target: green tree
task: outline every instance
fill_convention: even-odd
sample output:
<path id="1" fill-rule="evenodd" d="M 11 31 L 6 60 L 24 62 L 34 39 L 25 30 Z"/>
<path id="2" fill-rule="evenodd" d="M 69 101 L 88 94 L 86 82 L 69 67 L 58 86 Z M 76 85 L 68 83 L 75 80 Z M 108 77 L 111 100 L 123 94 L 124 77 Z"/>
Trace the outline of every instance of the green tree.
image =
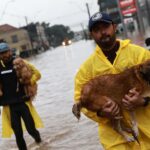
<path id="1" fill-rule="evenodd" d="M 27 30 L 31 41 L 34 42 L 32 41 L 37 41 L 38 36 L 36 28 L 36 24 L 38 23 L 34 24 L 36 23 L 29 23 L 31 24 L 26 25 L 28 26 L 22 27 Z"/>
<path id="2" fill-rule="evenodd" d="M 47 39 L 50 44 L 50 45 L 55 47 L 61 45 L 63 40 L 67 38 L 70 39 L 72 39 L 74 36 L 74 32 L 70 30 L 71 29 L 67 26 L 62 25 L 58 25 L 50 26 L 50 24 L 45 22 L 40 23 L 39 22 L 35 23 L 31 23 L 27 25 L 29 26 L 22 27 L 27 30 L 29 34 L 31 42 L 38 41 L 38 36 L 36 26 L 38 24 L 42 25 L 44 28 Z"/>
<path id="3" fill-rule="evenodd" d="M 74 36 L 74 32 L 70 30 L 71 29 L 67 26 L 61 25 L 56 25 L 49 27 L 49 24 L 45 23 L 42 23 L 43 27 L 45 28 L 45 32 L 48 38 L 48 40 L 50 44 L 50 45 L 55 47 L 61 45 L 63 40 L 67 38 L 70 39 L 72 39 Z"/>

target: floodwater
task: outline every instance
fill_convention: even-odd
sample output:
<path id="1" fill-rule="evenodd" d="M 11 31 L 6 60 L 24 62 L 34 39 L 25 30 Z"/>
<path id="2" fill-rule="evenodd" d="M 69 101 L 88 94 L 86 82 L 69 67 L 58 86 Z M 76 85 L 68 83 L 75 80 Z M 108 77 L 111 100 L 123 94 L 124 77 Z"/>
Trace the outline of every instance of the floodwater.
<path id="1" fill-rule="evenodd" d="M 79 123 L 73 115 L 71 109 L 72 109 L 73 99 L 74 77 L 81 63 L 92 53 L 95 46 L 93 41 L 80 41 L 66 47 L 59 47 L 55 49 L 47 51 L 43 53 L 29 59 L 29 61 L 37 67 L 40 71 L 42 75 L 41 80 L 37 83 L 39 83 L 38 94 L 34 102 L 34 106 L 35 105 L 38 112 L 41 117 L 45 127 L 39 130 L 43 141 L 41 144 L 37 145 L 31 137 L 27 132 L 24 133 L 27 146 L 29 150 L 102 150 L 101 144 L 99 144 L 97 124 L 87 118 L 83 114 Z M 16 145 L 14 136 L 10 139 L 6 139 L 0 138 L 0 150 L 18 150 Z M 1 122 L 0 127 L 1 129 Z"/>

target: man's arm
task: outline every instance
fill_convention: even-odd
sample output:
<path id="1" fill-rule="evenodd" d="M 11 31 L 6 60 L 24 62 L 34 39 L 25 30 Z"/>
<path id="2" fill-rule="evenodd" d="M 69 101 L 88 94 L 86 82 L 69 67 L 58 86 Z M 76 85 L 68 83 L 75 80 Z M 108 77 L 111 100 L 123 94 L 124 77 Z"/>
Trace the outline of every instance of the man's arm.
<path id="1" fill-rule="evenodd" d="M 33 73 L 31 79 L 31 81 L 30 81 L 33 86 L 41 77 L 41 75 L 38 69 L 35 68 L 34 65 L 30 64 L 29 62 L 25 61 L 25 63 L 29 66 Z"/>
<path id="2" fill-rule="evenodd" d="M 123 104 L 124 107 L 128 110 L 133 110 L 137 108 L 137 107 L 141 107 L 142 105 L 142 107 L 148 104 L 146 98 L 142 97 L 138 91 L 134 88 L 130 90 L 128 94 L 126 94 L 122 100 Z"/>
<path id="3" fill-rule="evenodd" d="M 118 116 L 119 112 L 119 108 L 117 104 L 115 102 L 108 98 L 108 103 L 105 104 L 102 109 L 101 112 L 95 113 L 90 111 L 85 108 L 84 108 L 81 110 L 86 116 L 94 121 L 103 123 L 108 121 L 107 117 L 108 118 L 112 118 Z M 89 81 L 92 77 L 92 73 L 91 72 L 93 71 L 89 72 L 89 71 L 93 69 L 89 66 L 82 66 L 77 74 L 75 78 L 75 89 L 74 94 L 75 92 L 74 96 L 75 102 L 78 102 L 80 98 L 81 90 L 84 84 Z M 102 113 L 102 115 L 101 115 L 98 113 Z"/>

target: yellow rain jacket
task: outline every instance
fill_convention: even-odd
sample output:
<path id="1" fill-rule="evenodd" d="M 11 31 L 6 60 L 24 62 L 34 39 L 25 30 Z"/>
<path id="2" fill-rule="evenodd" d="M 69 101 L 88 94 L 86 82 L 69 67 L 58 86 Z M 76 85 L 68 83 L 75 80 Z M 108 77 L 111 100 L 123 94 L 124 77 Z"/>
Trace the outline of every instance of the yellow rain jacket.
<path id="1" fill-rule="evenodd" d="M 11 123 L 10 114 L 9 106 L 3 106 L 2 113 L 2 137 L 5 138 L 10 138 L 13 133 L 13 131 L 11 127 Z M 31 101 L 27 101 L 26 103 L 29 108 L 30 111 L 32 116 L 35 123 L 36 128 L 44 127 L 43 126 L 43 124 L 39 116 L 34 107 L 35 106 L 33 106 Z M 31 84 L 35 84 L 37 80 L 39 80 L 41 77 L 41 75 L 39 71 L 31 64 L 26 61 L 25 61 L 33 71 L 33 74 L 31 80 Z M 25 131 L 25 126 L 23 121 L 22 122 L 23 128 Z"/>
<path id="2" fill-rule="evenodd" d="M 75 93 L 74 98 L 76 102 L 79 100 L 80 96 L 81 89 L 84 83 L 85 83 L 96 76 L 111 73 L 115 74 L 123 71 L 124 69 L 140 63 L 150 58 L 150 52 L 141 47 L 138 46 L 130 43 L 130 40 L 119 40 L 120 42 L 120 46 L 118 51 L 117 52 L 116 57 L 112 65 L 103 53 L 100 47 L 96 46 L 96 48 L 92 55 L 82 64 L 75 78 Z M 99 126 L 99 133 L 100 141 L 104 148 L 104 149 L 109 150 L 150 150 L 150 104 L 149 106 L 137 108 L 136 113 L 136 118 L 138 123 L 139 131 L 139 135 L 140 145 L 136 142 L 128 143 L 124 140 L 122 136 L 115 131 L 110 124 L 109 120 L 107 118 L 103 118 L 97 117 L 96 113 L 91 112 L 84 108 L 82 110 L 83 113 L 88 117 L 93 120 L 97 122 Z"/>

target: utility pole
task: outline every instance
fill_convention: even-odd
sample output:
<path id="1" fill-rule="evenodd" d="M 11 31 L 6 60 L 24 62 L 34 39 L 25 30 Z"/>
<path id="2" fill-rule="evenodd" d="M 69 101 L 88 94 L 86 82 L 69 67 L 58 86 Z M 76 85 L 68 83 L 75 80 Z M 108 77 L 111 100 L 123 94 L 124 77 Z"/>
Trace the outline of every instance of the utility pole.
<path id="1" fill-rule="evenodd" d="M 147 17 L 148 21 L 148 22 L 150 26 L 150 17 L 149 19 L 150 15 L 150 9 L 148 0 L 145 0 L 145 4 L 147 12 L 148 19 Z"/>
<path id="2" fill-rule="evenodd" d="M 124 24 L 124 19 L 122 14 L 119 2 L 119 0 L 117 0 L 117 4 L 120 16 L 121 22 L 123 26 L 124 36 L 126 39 L 128 37 L 127 33 L 127 29 L 125 23 Z"/>
<path id="3" fill-rule="evenodd" d="M 33 44 L 32 39 L 30 34 L 28 21 L 27 17 L 25 15 L 25 20 L 26 24 L 29 37 L 31 46 L 31 53 L 30 54 L 32 55 L 33 48 Z"/>
<path id="4" fill-rule="evenodd" d="M 87 2 L 86 5 L 86 6 L 89 18 L 89 20 L 91 16 L 90 13 L 89 6 Z"/>
<path id="5" fill-rule="evenodd" d="M 0 17 L 0 22 L 2 20 L 4 16 L 6 11 L 9 4 L 9 3 L 14 2 L 14 0 L 10 0 L 5 4 L 4 11 L 3 9 L 2 13 Z"/>
<path id="6" fill-rule="evenodd" d="M 140 26 L 140 33 L 143 34 L 145 33 L 145 31 L 142 17 L 140 8 L 139 3 L 139 2 L 140 1 L 136 0 L 135 1 L 137 12 L 138 21 Z"/>
<path id="7" fill-rule="evenodd" d="M 85 40 L 87 40 L 87 33 L 85 32 L 83 24 L 81 23 L 82 30 L 84 35 Z"/>

